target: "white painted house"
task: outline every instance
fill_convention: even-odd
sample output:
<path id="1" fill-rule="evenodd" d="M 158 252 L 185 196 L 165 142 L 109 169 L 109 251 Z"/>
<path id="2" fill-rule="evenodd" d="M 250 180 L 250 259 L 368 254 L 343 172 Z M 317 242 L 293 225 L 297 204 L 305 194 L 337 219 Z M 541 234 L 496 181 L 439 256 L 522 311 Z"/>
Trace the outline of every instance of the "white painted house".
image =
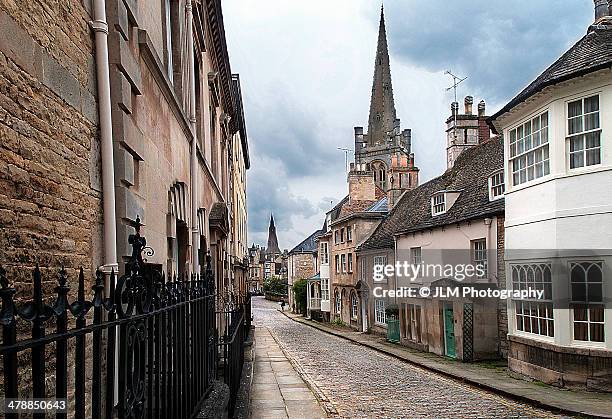
<path id="1" fill-rule="evenodd" d="M 577 386 L 612 391 L 612 16 L 612 5 L 596 0 L 596 22 L 589 27 L 587 34 L 502 109 L 490 119 L 492 127 L 504 137 L 506 197 L 505 202 L 506 277 L 508 289 L 534 287 L 546 290 L 543 301 L 508 301 L 509 365 L 511 369 L 548 383 L 563 386 Z"/>

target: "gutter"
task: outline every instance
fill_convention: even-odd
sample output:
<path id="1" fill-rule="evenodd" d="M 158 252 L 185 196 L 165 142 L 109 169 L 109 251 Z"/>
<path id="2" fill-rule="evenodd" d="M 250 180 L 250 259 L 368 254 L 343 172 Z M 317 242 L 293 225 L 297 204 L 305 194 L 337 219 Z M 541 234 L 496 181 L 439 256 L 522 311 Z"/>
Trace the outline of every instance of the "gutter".
<path id="1" fill-rule="evenodd" d="M 105 0 L 93 0 L 93 14 L 94 20 L 89 23 L 95 34 L 96 58 L 96 71 L 98 95 L 102 177 L 103 215 L 104 265 L 99 268 L 106 274 L 108 290 L 108 281 L 111 272 L 118 272 L 115 202 L 115 190 L 114 167 L 110 83 L 110 77 L 108 51 L 108 25 L 106 19 L 106 7 Z"/>

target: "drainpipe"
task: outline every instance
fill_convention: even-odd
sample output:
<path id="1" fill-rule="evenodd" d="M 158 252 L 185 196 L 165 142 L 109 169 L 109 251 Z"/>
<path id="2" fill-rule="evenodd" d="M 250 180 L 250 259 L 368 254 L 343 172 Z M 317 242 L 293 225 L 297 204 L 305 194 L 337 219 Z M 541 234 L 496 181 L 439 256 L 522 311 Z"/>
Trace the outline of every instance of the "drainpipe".
<path id="1" fill-rule="evenodd" d="M 190 90 L 189 111 L 189 120 L 191 129 L 193 136 L 191 146 L 191 179 L 192 233 L 192 274 L 199 274 L 199 241 L 200 235 L 197 222 L 198 216 L 198 190 L 197 171 L 198 167 L 197 154 L 197 139 L 196 118 L 195 114 L 196 110 L 195 67 L 194 53 L 193 30 L 192 3 L 191 0 L 186 0 L 187 37 L 189 70 L 189 86 Z"/>
<path id="2" fill-rule="evenodd" d="M 98 94 L 101 153 L 104 233 L 104 265 L 100 268 L 109 277 L 111 270 L 118 273 L 116 238 L 115 193 L 113 145 L 112 128 L 110 82 L 108 52 L 108 25 L 106 21 L 105 0 L 93 0 L 93 16 L 94 20 L 89 23 L 95 34 L 97 86 Z"/>

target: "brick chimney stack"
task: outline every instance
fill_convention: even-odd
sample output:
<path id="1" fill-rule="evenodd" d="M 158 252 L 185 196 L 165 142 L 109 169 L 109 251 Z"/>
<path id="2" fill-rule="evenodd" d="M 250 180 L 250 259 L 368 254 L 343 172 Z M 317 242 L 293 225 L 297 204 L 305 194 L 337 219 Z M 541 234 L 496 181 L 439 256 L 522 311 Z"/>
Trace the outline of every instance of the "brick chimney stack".
<path id="1" fill-rule="evenodd" d="M 485 101 L 481 100 L 478 105 L 478 140 L 479 144 L 488 141 L 490 138 L 490 128 L 486 122 L 487 116 L 485 115 L 486 107 Z"/>
<path id="2" fill-rule="evenodd" d="M 365 163 L 351 163 L 350 171 L 348 175 L 349 193 L 350 202 L 357 201 L 372 201 L 376 199 L 376 188 L 374 180 L 374 174 Z"/>
<path id="3" fill-rule="evenodd" d="M 468 115 L 472 115 L 473 96 L 466 96 L 464 102 L 465 110 L 465 114 Z"/>

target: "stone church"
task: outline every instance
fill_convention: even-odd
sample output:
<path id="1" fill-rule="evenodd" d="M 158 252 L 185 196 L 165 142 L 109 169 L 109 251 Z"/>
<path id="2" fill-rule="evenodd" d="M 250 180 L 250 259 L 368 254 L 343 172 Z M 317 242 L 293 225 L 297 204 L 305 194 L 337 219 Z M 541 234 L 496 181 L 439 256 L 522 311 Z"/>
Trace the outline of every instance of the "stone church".
<path id="1" fill-rule="evenodd" d="M 401 129 L 400 121 L 397 117 L 394 101 L 384 14 L 382 7 L 381 12 L 370 107 L 367 134 L 362 127 L 355 127 L 355 170 L 360 171 L 373 172 L 375 184 L 385 192 L 396 189 L 400 190 L 411 189 L 418 185 L 418 175 L 419 169 L 414 166 L 414 155 L 411 149 L 411 129 Z"/>

